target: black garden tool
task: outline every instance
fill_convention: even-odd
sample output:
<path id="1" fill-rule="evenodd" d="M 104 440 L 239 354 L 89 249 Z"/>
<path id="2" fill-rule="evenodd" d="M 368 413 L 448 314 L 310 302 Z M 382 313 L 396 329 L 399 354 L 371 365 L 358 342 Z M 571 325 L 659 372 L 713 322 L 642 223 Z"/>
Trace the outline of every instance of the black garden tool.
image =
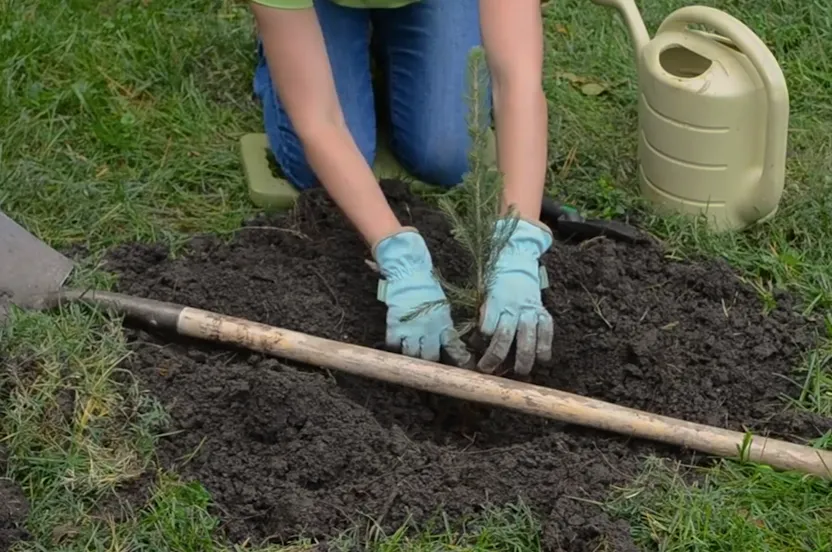
<path id="1" fill-rule="evenodd" d="M 580 241 L 600 236 L 604 236 L 617 241 L 632 243 L 644 240 L 644 235 L 634 227 L 618 221 L 595 219 L 586 219 L 573 207 L 561 204 L 544 195 L 541 211 L 541 220 L 552 228 L 565 240 L 574 239 Z"/>

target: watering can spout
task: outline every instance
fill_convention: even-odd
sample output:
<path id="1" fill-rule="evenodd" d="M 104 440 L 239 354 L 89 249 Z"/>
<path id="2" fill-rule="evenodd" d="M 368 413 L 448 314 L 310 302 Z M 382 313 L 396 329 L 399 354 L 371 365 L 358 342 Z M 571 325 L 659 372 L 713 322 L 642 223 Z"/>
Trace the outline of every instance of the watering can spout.
<path id="1" fill-rule="evenodd" d="M 650 40 L 649 34 L 636 5 L 634 0 L 591 0 L 596 4 L 611 7 L 616 9 L 622 18 L 628 30 L 633 44 L 636 60 L 639 60 L 642 52 Z"/>

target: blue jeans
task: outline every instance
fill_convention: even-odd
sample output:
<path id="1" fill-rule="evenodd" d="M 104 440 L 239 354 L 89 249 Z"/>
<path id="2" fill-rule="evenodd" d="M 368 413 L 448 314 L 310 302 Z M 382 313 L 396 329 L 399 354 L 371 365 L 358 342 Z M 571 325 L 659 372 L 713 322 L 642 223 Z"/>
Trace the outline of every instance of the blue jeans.
<path id="1" fill-rule="evenodd" d="M 424 0 L 398 9 L 358 9 L 341 7 L 329 0 L 315 0 L 314 5 L 324 36 L 337 91 L 348 128 L 369 165 L 373 165 L 376 149 L 376 119 L 370 57 L 370 23 L 378 46 L 387 85 L 390 126 L 390 146 L 398 162 L 413 176 L 425 182 L 446 187 L 458 185 L 468 168 L 467 156 L 470 145 L 467 123 L 467 56 L 473 47 L 481 45 L 478 0 Z M 305 157 L 302 146 L 282 105 L 269 73 L 262 46 L 258 46 L 258 62 L 254 78 L 254 92 L 262 104 L 265 130 L 277 162 L 292 185 L 301 190 L 320 184 Z"/>

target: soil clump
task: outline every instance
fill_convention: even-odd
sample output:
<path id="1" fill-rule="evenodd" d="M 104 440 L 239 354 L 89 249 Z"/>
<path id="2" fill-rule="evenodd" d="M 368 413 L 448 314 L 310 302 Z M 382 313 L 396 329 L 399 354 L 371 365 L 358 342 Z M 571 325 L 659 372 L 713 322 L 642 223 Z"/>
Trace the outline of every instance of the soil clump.
<path id="1" fill-rule="evenodd" d="M 501 410 L 475 408 L 403 388 L 200 343 L 131 330 L 131 371 L 168 407 L 176 433 L 159 446 L 160 461 L 203 483 L 213 496 L 226 533 L 231 540 L 289 540 L 300 534 L 325 540 L 372 516 L 388 531 L 407 520 L 425 521 L 442 508 L 451 519 L 476 513 L 484 502 L 499 504 L 522 499 L 541 519 L 545 550 L 635 550 L 626 525 L 585 500 L 603 500 L 610 486 L 627 483 L 647 453 L 693 460 L 680 450 Z M 739 430 L 746 428 L 784 438 L 813 438 L 832 425 L 829 421 L 786 411 L 781 397 L 798 392 L 786 377 L 813 342 L 813 331 L 794 311 L 791 297 L 778 294 L 776 308 L 765 316 L 758 296 L 722 261 L 694 263 L 667 260 L 657 244 L 627 245 L 601 239 L 575 246 L 557 242 L 545 258 L 551 284 L 543 298 L 555 321 L 555 357 L 551 365 L 536 367 L 531 382 L 669 416 Z M 322 190 L 305 193 L 292 215 L 265 216 L 250 222 L 230 240 L 198 236 L 176 257 L 161 246 L 130 244 L 111 251 L 104 267 L 118 274 L 120 292 L 188 305 L 337 340 L 375 347 L 384 342 L 385 306 L 376 300 L 377 277 L 365 264 L 370 252 Z M 450 237 L 446 218 L 396 182 L 384 182 L 385 193 L 404 224 L 418 227 L 430 246 L 436 265 L 450 278 L 464 269 L 464 258 Z"/>
<path id="2" fill-rule="evenodd" d="M 20 486 L 9 478 L 0 477 L 0 551 L 10 550 L 17 542 L 30 540 L 31 535 L 25 527 L 29 512 L 29 504 Z M 0 446 L 0 474 L 6 474 L 6 450 Z"/>

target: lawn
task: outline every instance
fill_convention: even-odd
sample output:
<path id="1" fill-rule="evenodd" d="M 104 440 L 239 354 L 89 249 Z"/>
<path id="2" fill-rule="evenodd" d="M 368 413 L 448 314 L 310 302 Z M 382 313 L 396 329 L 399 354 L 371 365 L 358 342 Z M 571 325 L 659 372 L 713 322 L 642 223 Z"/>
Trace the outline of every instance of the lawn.
<path id="1" fill-rule="evenodd" d="M 155 242 L 177 250 L 191 235 L 210 233 L 229 240 L 242 234 L 241 225 L 259 212 L 248 200 L 236 142 L 242 134 L 260 131 L 259 109 L 251 99 L 253 48 L 252 22 L 246 3 L 227 0 L 54 1 L 0 0 L 0 208 L 40 237 L 83 261 L 73 284 L 115 285 L 117 277 L 101 263 L 121 245 L 121 274 L 138 291 L 144 274 L 159 284 L 176 272 L 147 259 Z M 223 511 L 212 504 L 223 482 L 206 483 L 186 476 L 202 442 L 196 441 L 192 453 L 166 448 L 172 414 L 164 405 L 164 384 L 148 392 L 141 373 L 131 373 L 137 357 L 161 370 L 165 357 L 184 367 L 184 356 L 162 357 L 161 344 L 134 349 L 135 332 L 125 330 L 120 322 L 79 307 L 56 313 L 16 313 L 0 335 L 3 456 L 8 478 L 27 500 L 26 538 L 12 550 L 110 550 L 137 551 L 304 550 L 314 545 L 303 538 L 292 544 L 232 543 L 223 536 Z M 609 217 L 632 213 L 663 243 L 672 259 L 721 257 L 735 267 L 759 298 L 760 321 L 789 291 L 801 316 L 832 332 L 832 65 L 826 45 L 832 41 L 832 15 L 823 3 L 750 0 L 706 2 L 731 12 L 755 30 L 773 50 L 787 77 L 791 101 L 787 191 L 775 219 L 742 234 L 714 235 L 697 222 L 653 216 L 635 194 L 636 87 L 631 42 L 613 12 L 584 0 L 546 2 L 547 55 L 545 81 L 551 111 L 551 192 L 591 214 Z M 731 460 L 700 466 L 650 456 L 634 478 L 615 479 L 601 500 L 595 488 L 569 500 L 629 522 L 635 542 L 646 551 L 832 551 L 832 493 L 827 482 Z M 546 519 L 528 503 L 491 504 L 461 527 L 451 515 L 438 515 L 434 524 L 404 525 L 396 532 L 348 530 L 337 541 L 345 550 L 364 542 L 373 550 L 538 550 L 557 542 L 567 550 L 588 550 L 547 533 Z M 821 333 L 796 358 L 789 376 L 798 392 L 783 403 L 791 410 L 832 418 L 832 336 Z M 640 5 L 650 32 L 682 1 L 645 0 Z M 593 438 L 601 445 L 612 437 L 599 434 L 546 442 L 578 449 Z M 602 84 L 603 95 L 583 94 L 575 80 Z M 182 474 L 158 459 L 181 452 Z M 597 550 L 619 550 L 614 542 L 587 538 Z M 816 445 L 832 449 L 832 434 L 816 433 Z M 287 371 L 303 391 L 312 387 L 304 377 Z M 0 488 L 10 511 L 14 507 L 7 482 Z M 217 277 L 210 263 L 187 265 Z M 250 238 L 239 248 L 252 248 L 267 238 Z M 539 470 L 540 494 L 552 483 Z M 144 252 L 130 269 L 130 251 Z M 473 470 L 494 471 L 469 459 Z M 217 367 L 232 362 L 217 352 Z M 348 420 L 367 421 L 351 409 Z M 0 521 L 0 539 L 11 532 Z M 230 293 L 231 282 L 216 293 Z M 502 447 L 521 446 L 506 439 Z M 596 523 L 582 518 L 575 525 Z"/>

